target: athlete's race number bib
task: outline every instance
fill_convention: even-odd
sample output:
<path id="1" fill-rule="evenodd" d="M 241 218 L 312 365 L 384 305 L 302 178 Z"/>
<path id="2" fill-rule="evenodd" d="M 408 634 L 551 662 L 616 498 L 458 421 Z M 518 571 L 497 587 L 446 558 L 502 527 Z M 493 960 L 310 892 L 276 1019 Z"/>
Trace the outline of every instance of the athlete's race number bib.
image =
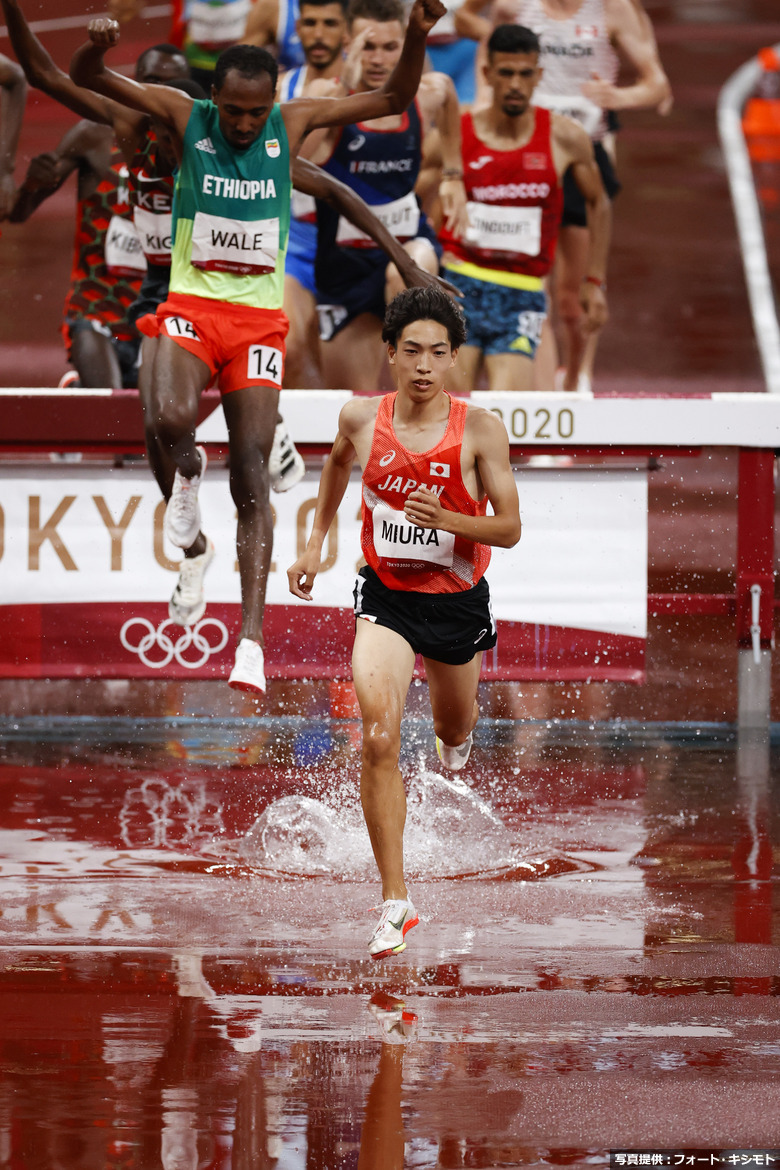
<path id="1" fill-rule="evenodd" d="M 247 374 L 250 379 L 255 380 L 262 379 L 271 382 L 275 385 L 281 387 L 283 368 L 283 356 L 280 350 L 270 346 L 256 345 L 250 347 L 248 353 L 248 363 Z"/>
<path id="2" fill-rule="evenodd" d="M 390 233 L 398 239 L 413 239 L 419 230 L 420 210 L 414 193 L 410 192 L 406 196 L 388 203 L 371 206 L 371 210 Z M 342 216 L 339 220 L 337 229 L 336 244 L 340 246 L 376 248 L 378 246 L 371 238 Z"/>
<path id="3" fill-rule="evenodd" d="M 495 252 L 520 253 L 532 256 L 539 255 L 541 244 L 542 207 L 508 207 L 468 201 L 467 208 L 469 227 L 465 237 L 468 243 L 478 248 Z"/>
<path id="4" fill-rule="evenodd" d="M 164 324 L 167 334 L 173 338 L 186 338 L 200 342 L 201 340 L 192 323 L 183 317 L 177 316 L 173 316 L 164 318 Z"/>
<path id="5" fill-rule="evenodd" d="M 234 0 L 230 3 L 215 4 L 202 0 L 193 0 L 189 7 L 187 35 L 189 41 L 206 48 L 237 43 L 243 39 L 251 6 L 251 0 Z"/>
<path id="6" fill-rule="evenodd" d="M 157 264 L 165 263 L 170 264 L 172 241 L 172 213 L 156 214 L 136 206 L 134 210 L 134 222 L 140 241 L 142 249 L 148 260 Z"/>
<path id="7" fill-rule="evenodd" d="M 409 521 L 403 512 L 392 508 L 383 502 L 378 502 L 372 512 L 374 547 L 384 567 L 394 571 L 417 570 L 435 567 L 448 568 L 452 566 L 455 540 L 454 534 L 435 529 L 424 529 Z"/>
<path id="8" fill-rule="evenodd" d="M 604 116 L 603 109 L 582 95 L 562 95 L 546 94 L 536 94 L 535 104 L 567 117 L 579 123 L 592 139 L 599 132 Z"/>
<path id="9" fill-rule="evenodd" d="M 277 218 L 254 221 L 235 220 L 198 211 L 193 222 L 191 264 L 202 270 L 231 272 L 241 275 L 258 275 L 275 271 L 279 248 L 279 222 Z"/>
<path id="10" fill-rule="evenodd" d="M 113 215 L 110 221 L 104 244 L 104 257 L 106 266 L 112 275 L 138 277 L 142 276 L 146 271 L 147 265 L 139 236 L 132 220 Z"/>

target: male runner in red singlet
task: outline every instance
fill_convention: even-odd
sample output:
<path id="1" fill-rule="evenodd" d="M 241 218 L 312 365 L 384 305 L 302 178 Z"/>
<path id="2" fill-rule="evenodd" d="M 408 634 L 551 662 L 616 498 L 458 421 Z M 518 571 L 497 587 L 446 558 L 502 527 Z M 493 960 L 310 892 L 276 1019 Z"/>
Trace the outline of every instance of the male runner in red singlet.
<path id="1" fill-rule="evenodd" d="M 489 41 L 485 75 L 493 94 L 490 107 L 462 114 L 461 144 L 470 228 L 463 234 L 444 229 L 440 234 L 445 250 L 442 263 L 446 277 L 462 291 L 469 335 L 450 383 L 453 389 L 474 391 L 483 355 L 491 391 L 534 389 L 533 364 L 546 314 L 544 281 L 552 266 L 559 231 L 562 177 L 568 170 L 585 203 L 590 234 L 587 276 L 583 288 L 586 329 L 594 330 L 602 326 L 607 316 L 604 281 L 610 222 L 610 208 L 586 132 L 572 120 L 531 104 L 540 75 L 538 37 L 530 30 L 513 24 L 496 27 Z"/>
<path id="2" fill-rule="evenodd" d="M 354 397 L 340 412 L 339 431 L 322 473 L 312 531 L 304 553 L 287 572 L 291 594 L 309 601 L 328 532 L 348 484 L 355 459 L 363 467 L 362 548 L 368 565 L 359 572 L 354 592 L 356 623 L 352 668 L 363 724 L 361 799 L 371 843 L 382 880 L 383 909 L 367 949 L 375 959 L 404 950 L 406 933 L 418 920 L 404 880 L 402 843 L 407 800 L 398 763 L 402 714 L 417 652 L 424 657 L 439 755 L 446 767 L 459 771 L 467 761 L 478 716 L 477 689 L 483 651 L 496 645 L 496 633 L 485 574 L 492 546 L 513 547 L 521 533 L 517 491 L 510 464 L 508 436 L 495 414 L 448 396 L 443 385 L 465 336 L 465 321 L 454 301 L 441 290 L 428 288 L 402 291 L 387 307 L 383 330 L 389 360 L 396 373 L 397 392 L 379 397 Z"/>

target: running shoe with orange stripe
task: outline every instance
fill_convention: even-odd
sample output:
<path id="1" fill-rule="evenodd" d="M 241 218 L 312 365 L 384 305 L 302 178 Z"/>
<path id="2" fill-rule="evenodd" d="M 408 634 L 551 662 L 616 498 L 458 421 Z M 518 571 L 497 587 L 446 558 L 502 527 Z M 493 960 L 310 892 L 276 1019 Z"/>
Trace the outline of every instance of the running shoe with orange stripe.
<path id="1" fill-rule="evenodd" d="M 401 952 L 406 948 L 405 936 L 408 931 L 419 923 L 418 916 L 410 899 L 387 899 L 383 903 L 381 916 L 368 944 L 369 953 L 373 959 L 381 959 Z"/>

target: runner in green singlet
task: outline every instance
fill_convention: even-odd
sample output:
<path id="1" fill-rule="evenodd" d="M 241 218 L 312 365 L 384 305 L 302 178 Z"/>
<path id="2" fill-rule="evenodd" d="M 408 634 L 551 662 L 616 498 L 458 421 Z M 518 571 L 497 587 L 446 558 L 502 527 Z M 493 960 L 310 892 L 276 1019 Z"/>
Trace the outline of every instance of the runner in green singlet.
<path id="1" fill-rule="evenodd" d="M 90 41 L 75 53 L 70 72 L 76 82 L 153 116 L 171 128 L 182 158 L 176 189 L 174 258 L 169 300 L 157 311 L 161 337 L 154 368 L 161 436 L 178 468 L 165 522 L 169 538 L 184 547 L 201 525 L 196 493 L 205 467 L 205 453 L 194 443 L 197 399 L 214 374 L 218 376 L 229 435 L 232 494 L 239 514 L 237 544 L 242 595 L 242 627 L 230 684 L 255 693 L 265 692 L 262 622 L 273 535 L 269 497 L 268 468 L 282 376 L 286 322 L 282 307 L 284 264 L 289 224 L 290 162 L 308 133 L 315 129 L 398 114 L 408 106 L 417 90 L 424 63 L 427 34 L 446 10 L 440 0 L 414 0 L 401 57 L 382 89 L 338 98 L 303 98 L 280 105 L 273 103 L 278 71 L 274 58 L 262 48 L 238 45 L 224 51 L 217 64 L 211 103 L 194 102 L 180 91 L 137 83 L 105 68 L 103 56 L 118 40 L 118 23 L 102 17 L 89 23 Z"/>

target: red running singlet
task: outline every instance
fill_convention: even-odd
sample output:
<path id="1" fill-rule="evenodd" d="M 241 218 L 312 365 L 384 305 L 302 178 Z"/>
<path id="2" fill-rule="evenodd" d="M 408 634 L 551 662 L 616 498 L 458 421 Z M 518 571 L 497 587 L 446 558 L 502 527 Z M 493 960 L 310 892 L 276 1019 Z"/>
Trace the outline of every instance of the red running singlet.
<path id="1" fill-rule="evenodd" d="M 370 454 L 363 475 L 361 545 L 366 561 L 388 588 L 426 593 L 453 593 L 466 590 L 477 584 L 487 568 L 491 554 L 490 547 L 438 530 L 421 528 L 408 520 L 403 513 L 404 500 L 413 491 L 423 486 L 436 493 L 445 509 L 470 516 L 486 515 L 488 496 L 478 501 L 471 496 L 463 481 L 461 469 L 461 448 L 468 406 L 463 400 L 451 398 L 448 422 L 442 440 L 428 451 L 421 453 L 409 451 L 400 443 L 393 428 L 393 416 L 396 393 L 383 396 L 378 408 Z"/>
<path id="2" fill-rule="evenodd" d="M 546 276 L 553 263 L 561 215 L 562 193 L 552 156 L 550 112 L 536 107 L 534 131 L 528 143 L 516 150 L 495 150 L 476 136 L 471 112 L 463 113 L 461 121 L 463 166 L 471 228 L 467 238 L 456 238 L 444 228 L 439 235 L 446 248 L 460 260 L 489 268 L 538 277 Z"/>

